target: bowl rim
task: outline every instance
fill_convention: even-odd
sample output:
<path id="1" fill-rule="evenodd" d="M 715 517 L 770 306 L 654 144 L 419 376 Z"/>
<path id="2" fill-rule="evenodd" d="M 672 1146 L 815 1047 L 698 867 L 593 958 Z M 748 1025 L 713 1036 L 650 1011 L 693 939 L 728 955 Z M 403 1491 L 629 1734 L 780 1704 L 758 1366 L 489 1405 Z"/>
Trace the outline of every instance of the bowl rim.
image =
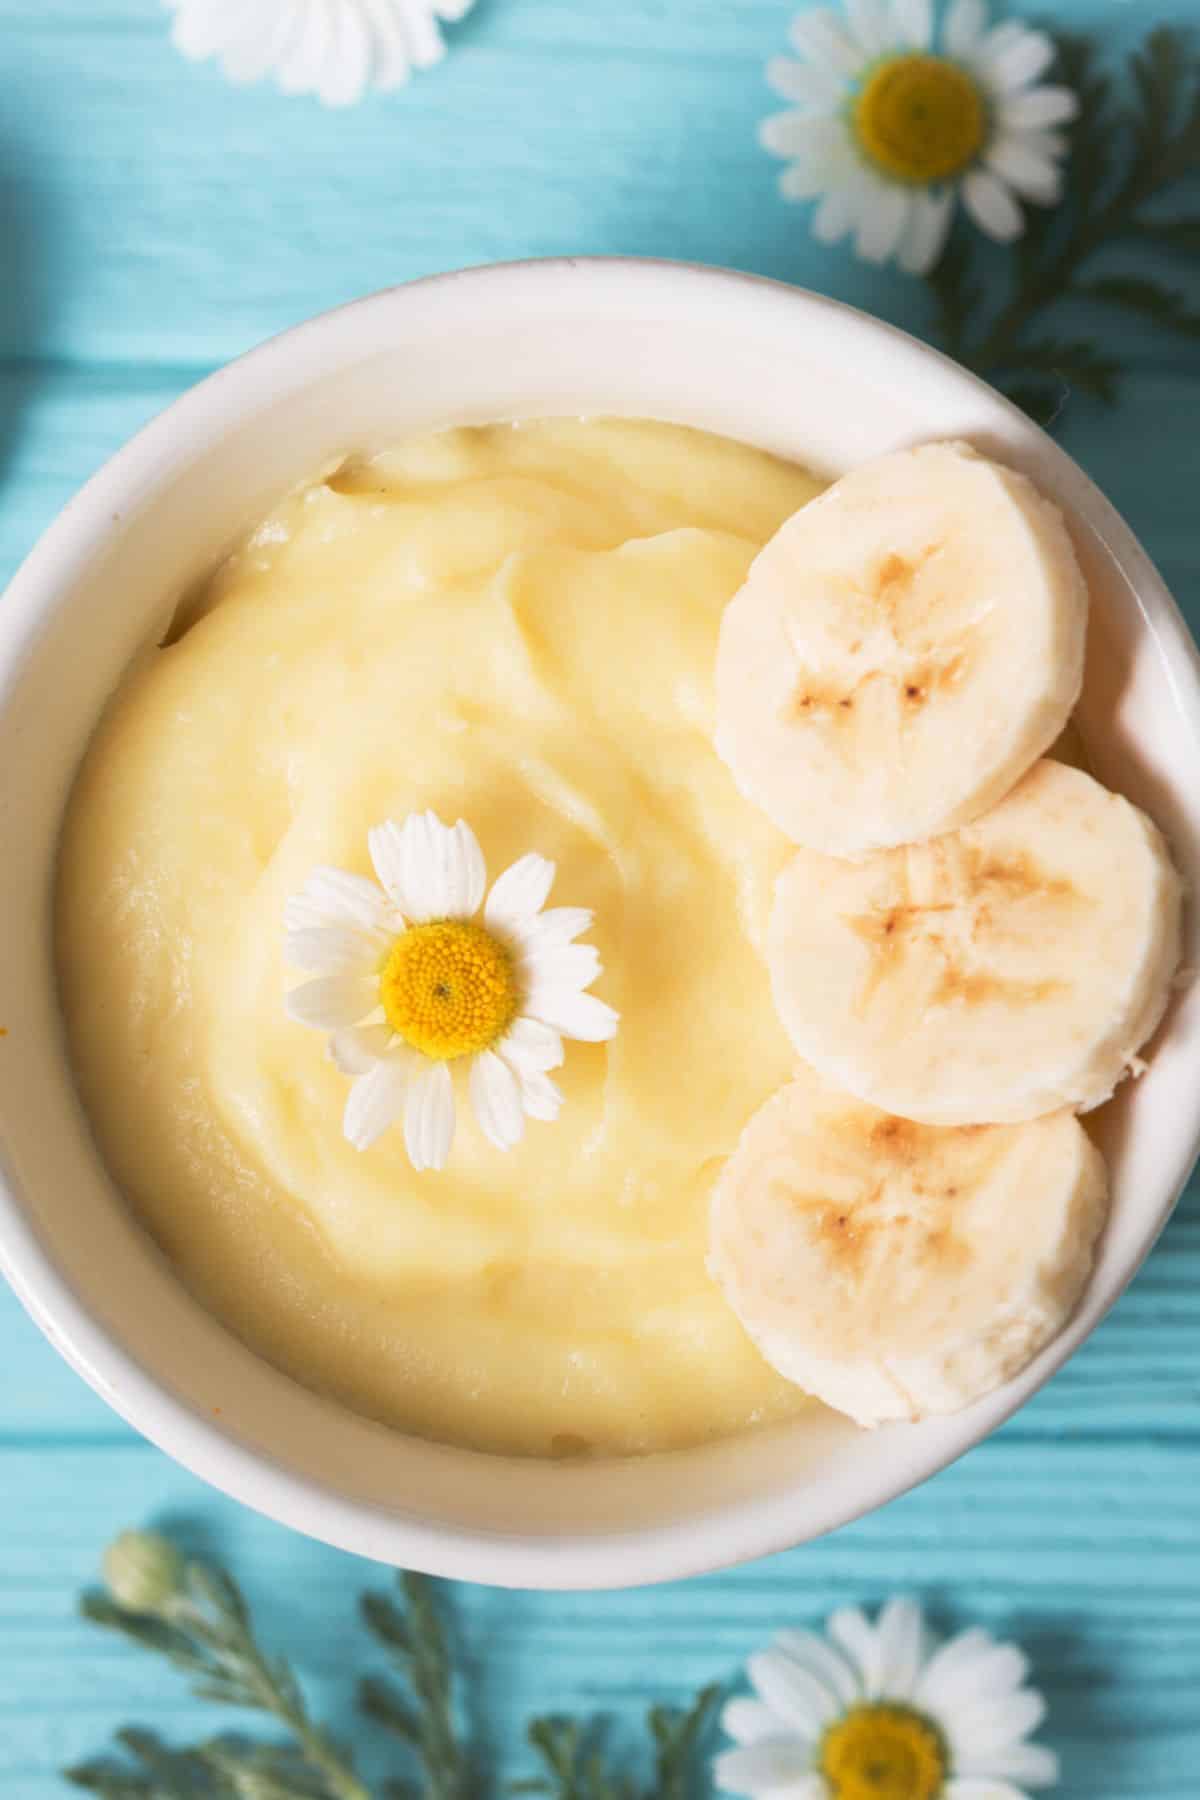
<path id="1" fill-rule="evenodd" d="M 191 1472 L 255 1510 L 329 1544 L 376 1560 L 503 1586 L 575 1590 L 648 1584 L 732 1566 L 824 1534 L 883 1506 L 949 1465 L 1011 1416 L 1063 1364 L 1122 1294 L 1165 1225 L 1200 1149 L 1200 1106 L 1176 1152 L 1156 1203 L 1147 1209 L 1133 1254 L 1101 1296 L 1089 1291 L 1068 1326 L 1027 1370 L 968 1412 L 948 1416 L 920 1455 L 898 1451 L 868 1491 L 843 1495 L 835 1483 L 799 1533 L 792 1521 L 797 1490 L 728 1503 L 686 1521 L 554 1538 L 486 1533 L 402 1516 L 291 1471 L 268 1453 L 244 1443 L 171 1390 L 108 1331 L 56 1263 L 0 1167 L 0 1267 L 28 1312 L 65 1359 L 130 1425 Z M 789 307 L 797 317 L 835 316 L 841 328 L 890 341 L 890 353 L 988 399 L 1070 485 L 1072 504 L 1119 561 L 1167 659 L 1180 710 L 1200 743 L 1200 656 L 1177 606 L 1152 561 L 1106 498 L 1066 453 L 987 384 L 913 336 L 848 304 L 767 278 L 693 263 L 600 256 L 534 258 L 461 269 L 384 289 L 291 326 L 217 369 L 174 400 L 99 468 L 45 530 L 9 583 L 0 628 L 0 693 L 7 687 L 51 609 L 129 498 L 161 490 L 201 443 L 215 441 L 244 414 L 255 397 L 301 385 L 343 362 L 360 320 L 404 305 L 413 292 L 474 286 L 485 304 L 487 292 L 584 279 L 615 294 L 640 285 L 660 305 L 722 296 L 741 309 Z"/>

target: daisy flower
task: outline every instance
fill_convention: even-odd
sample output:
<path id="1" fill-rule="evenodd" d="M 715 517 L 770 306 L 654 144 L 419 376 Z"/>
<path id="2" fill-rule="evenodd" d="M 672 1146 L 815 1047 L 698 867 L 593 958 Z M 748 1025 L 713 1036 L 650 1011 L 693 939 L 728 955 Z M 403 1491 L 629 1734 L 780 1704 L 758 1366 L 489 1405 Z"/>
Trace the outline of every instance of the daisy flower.
<path id="1" fill-rule="evenodd" d="M 859 1609 L 846 1608 L 831 1615 L 825 1637 L 805 1631 L 783 1631 L 772 1646 L 749 1659 L 748 1673 L 756 1698 L 732 1700 L 723 1711 L 722 1724 L 737 1746 L 716 1757 L 713 1774 L 720 1789 L 737 1795 L 795 1800 L 1024 1800 L 1027 1790 L 1055 1785 L 1059 1770 L 1054 1753 L 1027 1740 L 1045 1716 L 1044 1700 L 1026 1684 L 1029 1663 L 1021 1651 L 975 1628 L 940 1644 L 929 1632 L 919 1605 L 904 1598 L 891 1600 L 873 1626 Z"/>
<path id="2" fill-rule="evenodd" d="M 1013 20 L 989 27 L 986 0 L 951 0 L 936 44 L 932 0 L 845 0 L 842 14 L 822 6 L 796 16 L 790 34 L 801 61 L 777 57 L 768 66 L 768 81 L 797 108 L 766 118 L 759 133 L 765 149 L 789 160 L 779 180 L 784 197 L 796 201 L 820 198 L 812 227 L 819 240 L 834 243 L 853 231 L 858 255 L 877 264 L 894 257 L 909 273 L 924 274 L 938 261 L 958 196 L 983 232 L 1005 243 L 1023 232 L 1022 200 L 1048 206 L 1059 200 L 1065 140 L 1058 128 L 1078 114 L 1078 100 L 1069 89 L 1040 82 L 1055 54 L 1050 37 Z"/>
<path id="3" fill-rule="evenodd" d="M 271 74 L 285 94 L 314 94 L 327 106 L 355 104 L 369 87 L 392 89 L 406 82 L 412 69 L 430 67 L 445 54 L 438 20 L 456 20 L 467 14 L 474 0 L 162 0 L 175 15 L 171 40 L 184 55 L 196 61 L 217 55 L 227 78 L 236 83 L 251 83 Z"/>
<path id="4" fill-rule="evenodd" d="M 461 819 L 452 829 L 428 812 L 382 823 L 368 833 L 368 848 L 378 881 L 334 868 L 318 867 L 285 906 L 285 960 L 315 977 L 288 992 L 285 1009 L 298 1022 L 331 1032 L 330 1052 L 340 1071 L 354 1078 L 345 1107 L 344 1134 L 361 1151 L 402 1118 L 408 1156 L 417 1170 L 444 1168 L 456 1128 L 452 1065 L 465 1065 L 471 1106 L 484 1136 L 499 1150 L 509 1150 L 522 1138 L 525 1118 L 555 1120 L 563 1098 L 548 1072 L 564 1062 L 563 1038 L 597 1043 L 614 1037 L 619 1015 L 587 990 L 602 971 L 596 949 L 574 941 L 591 925 L 593 913 L 578 906 L 545 910 L 556 866 L 538 854 L 523 855 L 487 889 L 485 861 L 475 834 Z"/>

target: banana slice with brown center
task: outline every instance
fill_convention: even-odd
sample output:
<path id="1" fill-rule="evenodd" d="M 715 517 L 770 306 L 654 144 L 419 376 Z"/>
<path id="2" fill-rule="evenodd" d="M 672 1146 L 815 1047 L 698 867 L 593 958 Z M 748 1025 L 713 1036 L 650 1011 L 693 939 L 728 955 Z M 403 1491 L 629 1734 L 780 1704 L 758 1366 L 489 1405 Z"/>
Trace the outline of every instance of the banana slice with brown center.
<path id="1" fill-rule="evenodd" d="M 723 616 L 717 664 L 717 749 L 745 795 L 797 843 L 841 855 L 917 841 L 969 821 L 1000 800 L 1061 732 L 1081 690 L 1088 605 L 1086 587 L 1061 515 L 1024 477 L 951 442 L 893 453 L 850 473 L 788 521 L 763 550 Z"/>
<path id="2" fill-rule="evenodd" d="M 779 1373 L 864 1425 L 955 1411 L 1015 1375 L 1062 1327 L 1082 1294 L 1108 1201 L 1104 1162 L 1075 1117 L 1064 1111 L 1021 1126 L 928 1127 L 897 1118 L 853 1099 L 806 1070 L 756 1112 L 718 1180 L 711 1205 L 710 1268 L 748 1334 Z"/>
<path id="3" fill-rule="evenodd" d="M 999 806 L 972 824 L 940 839 L 847 861 L 800 850 L 777 882 L 768 938 L 768 958 L 777 1008 L 798 1053 L 852 1094 L 908 1118 L 942 1125 L 1022 1121 L 1065 1107 L 1086 1110 L 1105 1101 L 1161 1019 L 1180 954 L 1181 885 L 1162 837 L 1145 814 L 1080 771 L 1043 759 Z"/>

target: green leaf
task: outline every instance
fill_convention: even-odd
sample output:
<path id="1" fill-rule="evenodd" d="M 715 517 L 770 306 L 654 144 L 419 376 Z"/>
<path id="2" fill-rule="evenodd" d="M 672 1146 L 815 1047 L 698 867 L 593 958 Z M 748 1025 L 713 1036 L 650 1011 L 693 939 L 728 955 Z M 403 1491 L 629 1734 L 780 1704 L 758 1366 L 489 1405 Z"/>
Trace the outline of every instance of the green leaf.
<path id="1" fill-rule="evenodd" d="M 1140 219 L 1136 227 L 1136 236 L 1165 251 L 1196 255 L 1200 253 L 1200 216 L 1163 219 Z"/>
<path id="2" fill-rule="evenodd" d="M 1185 336 L 1200 336 L 1197 313 L 1182 292 L 1148 278 L 1143 268 L 1091 278 L 1088 271 L 1096 255 L 1128 241 L 1184 256 L 1200 252 L 1200 216 L 1157 217 L 1158 205 L 1184 176 L 1200 171 L 1200 66 L 1184 32 L 1161 27 L 1150 32 L 1130 60 L 1119 104 L 1110 78 L 1098 68 L 1095 42 L 1065 35 L 1059 42 L 1059 74 L 1080 98 L 1082 112 L 1070 130 L 1062 202 L 1054 209 L 1027 209 L 1027 232 L 1009 253 L 1010 283 L 994 308 L 974 277 L 976 246 L 960 226 L 928 281 L 937 309 L 937 335 L 952 356 L 1005 388 L 1036 417 L 1057 418 L 1071 389 L 1114 402 L 1122 369 L 1119 359 L 1097 344 L 1045 332 L 1044 319 L 1065 296 L 1078 295 L 1131 310 Z"/>
<path id="3" fill-rule="evenodd" d="M 210 1768 L 202 1749 L 173 1750 L 155 1734 L 132 1726 L 116 1733 L 116 1740 L 129 1760 L 123 1763 L 112 1760 L 96 1760 L 65 1771 L 65 1778 L 74 1785 L 102 1796 L 102 1800 L 222 1800 L 236 1791 L 220 1771 Z"/>
<path id="4" fill-rule="evenodd" d="M 220 1741 L 199 1751 L 169 1752 L 144 1733 L 127 1733 L 124 1747 L 148 1768 L 148 1776 L 99 1765 L 83 1765 L 84 1779 L 147 1782 L 147 1800 L 177 1800 L 177 1796 L 245 1795 L 272 1800 L 271 1789 L 280 1785 L 279 1770 L 285 1770 L 291 1800 L 371 1800 L 348 1755 L 309 1715 L 299 1683 L 285 1658 L 267 1656 L 258 1644 L 247 1604 L 234 1579 L 224 1569 L 191 1562 L 186 1569 L 185 1596 L 173 1606 L 169 1622 L 126 1611 L 107 1594 L 86 1594 L 80 1606 L 85 1618 L 105 1628 L 116 1630 L 140 1648 L 164 1657 L 191 1677 L 194 1690 L 201 1698 L 260 1711 L 279 1721 L 291 1734 L 291 1742 L 282 1746 L 252 1746 Z"/>
<path id="5" fill-rule="evenodd" d="M 418 1745 L 422 1742 L 420 1723 L 411 1710 L 386 1683 L 374 1678 L 366 1678 L 360 1683 L 357 1702 L 364 1713 L 409 1743 Z"/>
<path id="6" fill-rule="evenodd" d="M 1174 31 L 1164 26 L 1151 31 L 1140 48 L 1131 54 L 1129 61 L 1131 79 L 1135 94 L 1135 106 L 1131 116 L 1136 146 L 1134 173 L 1149 172 L 1158 164 L 1169 141 L 1182 89 L 1185 56 L 1183 44 Z"/>
<path id="7" fill-rule="evenodd" d="M 226 1570 L 192 1560 L 186 1567 L 186 1576 L 188 1590 L 192 1598 L 209 1607 L 219 1620 L 236 1635 L 245 1633 L 249 1627 L 250 1617 L 246 1601 L 233 1577 Z"/>
<path id="8" fill-rule="evenodd" d="M 1122 365 L 1116 360 L 1101 353 L 1088 341 L 1046 338 L 1031 343 L 1021 342 L 1004 361 L 1005 368 L 1019 374 L 1041 374 L 1053 377 L 1070 387 L 1075 386 L 1109 404 L 1115 402 L 1117 378 L 1122 371 Z"/>
<path id="9" fill-rule="evenodd" d="M 1185 335 L 1200 336 L 1200 311 L 1191 311 L 1185 293 L 1143 276 L 1108 276 L 1076 284 L 1074 291 L 1080 296 L 1127 308 Z"/>
<path id="10" fill-rule="evenodd" d="M 721 1690 L 719 1685 L 713 1684 L 702 1689 L 687 1711 L 678 1712 L 659 1707 L 652 1709 L 648 1717 L 649 1727 L 657 1748 L 655 1792 L 656 1800 L 687 1800 L 695 1782 L 697 1752 L 710 1721 Z"/>
<path id="11" fill-rule="evenodd" d="M 1055 390 L 1033 384 L 1014 383 L 1003 388 L 1006 397 L 1028 415 L 1034 423 L 1047 430 L 1051 429 L 1061 416 L 1069 399 L 1069 391 L 1064 385 Z"/>
<path id="12" fill-rule="evenodd" d="M 457 1731 L 453 1695 L 453 1670 L 434 1595 L 434 1585 L 422 1576 L 402 1571 L 398 1578 L 405 1602 L 402 1609 L 388 1596 L 376 1592 L 363 1595 L 360 1605 L 366 1624 L 386 1648 L 407 1690 L 400 1696 L 384 1683 L 369 1679 L 360 1687 L 359 1698 L 363 1711 L 408 1743 L 417 1763 L 426 1800 L 466 1800 L 475 1785 L 469 1759 Z"/>
<path id="13" fill-rule="evenodd" d="M 389 1597 L 377 1592 L 368 1592 L 361 1596 L 360 1609 L 364 1620 L 372 1632 L 391 1648 L 407 1655 L 411 1648 L 407 1625 L 403 1615 L 395 1606 Z"/>
<path id="14" fill-rule="evenodd" d="M 126 1774 L 98 1761 L 77 1765 L 63 1771 L 64 1779 L 72 1785 L 101 1796 L 103 1800 L 153 1800 L 152 1787 L 146 1779 Z"/>
<path id="15" fill-rule="evenodd" d="M 927 276 L 938 310 L 937 325 L 947 351 L 953 356 L 959 354 L 967 328 L 982 297 L 982 287 L 970 278 L 970 238 L 961 223 L 951 234 L 940 259 Z"/>
<path id="16" fill-rule="evenodd" d="M 1115 149 L 1111 78 L 1095 70 L 1095 47 L 1084 37 L 1064 34 L 1058 41 L 1058 77 L 1075 92 L 1081 110 L 1070 130 L 1070 153 L 1064 174 L 1073 209 L 1085 218 L 1092 212 L 1112 173 Z M 1044 237 L 1049 228 L 1049 220 L 1057 214 L 1057 209 L 1040 209 L 1050 218 L 1037 234 Z M 1018 241 L 1018 254 L 1029 260 L 1027 236 Z M 1039 215 L 1030 213 L 1029 224 Z"/>

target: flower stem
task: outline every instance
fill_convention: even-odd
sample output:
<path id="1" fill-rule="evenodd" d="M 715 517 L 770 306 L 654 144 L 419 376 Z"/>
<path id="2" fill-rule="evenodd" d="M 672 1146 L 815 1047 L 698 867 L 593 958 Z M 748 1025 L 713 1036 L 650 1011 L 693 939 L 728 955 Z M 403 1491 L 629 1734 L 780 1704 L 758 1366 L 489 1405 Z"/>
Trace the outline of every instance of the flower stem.
<path id="1" fill-rule="evenodd" d="M 1043 307 L 1068 295 L 1073 280 L 1087 259 L 1103 246 L 1135 228 L 1137 211 L 1166 176 L 1166 160 L 1132 177 L 1108 203 L 1093 214 L 1075 219 L 1060 251 L 1022 285 L 971 356 L 971 363 L 982 372 L 1004 366 L 1019 355 L 1019 342 L 1026 326 Z"/>
<path id="2" fill-rule="evenodd" d="M 188 1566 L 189 1592 L 177 1600 L 170 1613 L 171 1622 L 208 1651 L 213 1676 L 223 1691 L 220 1697 L 272 1716 L 288 1729 L 307 1764 L 324 1779 L 331 1800 L 373 1800 L 370 1793 L 332 1737 L 310 1717 L 302 1693 L 287 1663 L 270 1660 L 260 1647 L 240 1591 L 228 1576 L 193 1563 Z"/>

